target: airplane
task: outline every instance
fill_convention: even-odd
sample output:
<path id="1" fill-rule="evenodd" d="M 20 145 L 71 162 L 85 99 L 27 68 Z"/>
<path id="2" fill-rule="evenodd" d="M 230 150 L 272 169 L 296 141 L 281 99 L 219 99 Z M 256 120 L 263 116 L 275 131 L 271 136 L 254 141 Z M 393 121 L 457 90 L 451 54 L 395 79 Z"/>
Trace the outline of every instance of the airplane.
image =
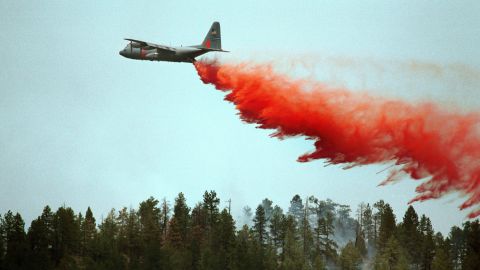
<path id="1" fill-rule="evenodd" d="M 119 54 L 127 58 L 139 60 L 162 61 L 195 63 L 195 58 L 209 52 L 229 52 L 221 49 L 221 43 L 220 26 L 219 22 L 214 22 L 201 45 L 173 47 L 146 42 L 144 41 L 127 38 L 124 40 L 131 41 Z"/>

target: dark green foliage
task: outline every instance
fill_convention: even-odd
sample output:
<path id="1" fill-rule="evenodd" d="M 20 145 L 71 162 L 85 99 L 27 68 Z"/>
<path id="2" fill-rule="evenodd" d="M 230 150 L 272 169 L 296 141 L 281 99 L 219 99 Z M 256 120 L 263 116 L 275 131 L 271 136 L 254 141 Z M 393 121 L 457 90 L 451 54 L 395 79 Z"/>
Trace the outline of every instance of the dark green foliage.
<path id="1" fill-rule="evenodd" d="M 362 257 L 366 257 L 368 252 L 367 249 L 365 242 L 364 237 L 362 232 L 359 232 L 355 240 L 355 247 L 359 253 Z"/>
<path id="2" fill-rule="evenodd" d="M 373 216 L 374 227 L 373 225 L 374 233 L 374 244 L 369 246 L 375 246 L 373 247 L 378 248 L 378 238 L 381 222 L 381 218 L 383 214 L 383 211 L 385 206 L 385 202 L 382 200 L 379 201 L 373 204 L 373 206 L 375 210 Z"/>
<path id="3" fill-rule="evenodd" d="M 19 213 L 14 214 L 9 210 L 4 216 L 2 224 L 3 229 L 6 253 L 5 255 L 4 262 L 5 269 L 26 269 L 26 255 L 28 248 L 26 239 L 26 235 L 24 229 L 24 221 Z"/>
<path id="4" fill-rule="evenodd" d="M 237 232 L 236 242 L 235 247 L 235 265 L 234 269 L 254 269 L 255 264 L 253 250 L 252 246 L 253 244 L 251 240 L 251 236 L 247 225 L 244 225 L 241 230 Z"/>
<path id="5" fill-rule="evenodd" d="M 117 237 L 119 253 L 129 259 L 127 264 L 129 269 L 135 269 L 140 263 L 141 255 L 143 255 L 142 248 L 142 244 L 140 232 L 141 227 L 139 218 L 137 212 L 133 209 L 127 210 L 127 208 L 123 208 L 119 213 L 117 219 L 118 229 L 118 233 Z"/>
<path id="6" fill-rule="evenodd" d="M 450 239 L 446 238 L 445 240 L 443 236 L 439 231 L 435 236 L 435 254 L 432 263 L 432 270 L 448 270 L 453 269 L 453 265 L 451 257 L 451 244 Z"/>
<path id="7" fill-rule="evenodd" d="M 380 252 L 376 254 L 374 262 L 374 269 L 377 270 L 390 270 L 388 269 L 408 270 L 409 266 L 404 249 L 400 245 L 397 239 L 393 236 L 391 236 Z"/>
<path id="8" fill-rule="evenodd" d="M 190 226 L 190 218 L 189 216 L 190 208 L 187 206 L 185 197 L 181 192 L 175 200 L 174 211 L 173 216 L 170 222 L 170 228 L 168 236 L 169 244 L 173 247 L 177 249 L 179 248 L 183 248 L 187 247 L 188 241 L 187 243 Z"/>
<path id="9" fill-rule="evenodd" d="M 371 250 L 375 248 L 375 224 L 374 220 L 373 211 L 369 204 L 368 203 L 364 209 L 363 208 L 362 219 L 362 230 L 367 249 Z"/>
<path id="10" fill-rule="evenodd" d="M 92 242 L 92 249 L 90 252 L 94 255 L 89 258 L 93 258 L 93 265 L 100 269 L 121 269 L 125 268 L 126 262 L 121 255 L 119 251 L 118 240 L 119 226 L 117 222 L 117 218 L 115 214 L 115 210 L 113 208 L 99 226 L 99 232 L 94 244 Z"/>
<path id="11" fill-rule="evenodd" d="M 471 222 L 466 222 L 464 225 L 465 249 L 465 254 L 462 263 L 462 270 L 467 270 L 479 269 L 480 265 L 480 224 L 479 220 Z"/>
<path id="12" fill-rule="evenodd" d="M 217 232 L 219 237 L 219 249 L 220 265 L 220 269 L 234 269 L 235 245 L 236 238 L 235 233 L 235 224 L 232 217 L 225 208 L 220 215 L 220 220 Z"/>
<path id="13" fill-rule="evenodd" d="M 140 203 L 137 209 L 122 208 L 118 213 L 112 209 L 105 217 L 96 220 L 91 209 L 87 208 L 85 215 L 77 214 L 69 207 L 60 207 L 54 214 L 48 205 L 39 217 L 33 220 L 26 234 L 22 217 L 9 211 L 0 217 L 0 270 L 7 269 L 118 269 L 141 270 L 147 269 L 198 270 L 204 269 L 213 270 L 262 270 L 367 269 L 466 270 L 479 269 L 480 261 L 480 225 L 478 220 L 465 222 L 462 228 L 453 227 L 447 238 L 434 231 L 429 218 L 423 215 L 420 220 L 412 206 L 408 208 L 401 223 L 396 224 L 392 208 L 381 200 L 372 206 L 361 203 L 354 220 L 350 215 L 350 207 L 328 200 L 320 200 L 312 196 L 305 201 L 305 205 L 298 194 L 291 200 L 288 215 L 278 206 L 273 206 L 272 200 L 264 199 L 255 210 L 252 227 L 245 225 L 237 231 L 234 220 L 228 209 L 220 209 L 220 200 L 214 191 L 206 191 L 202 201 L 190 210 L 182 193 L 177 196 L 171 214 L 169 202 L 165 198 L 160 202 L 152 197 Z"/>
<path id="14" fill-rule="evenodd" d="M 3 269 L 4 261 L 5 251 L 5 236 L 4 221 L 1 215 L 0 216 L 0 269 Z"/>
<path id="15" fill-rule="evenodd" d="M 339 263 L 340 269 L 345 270 L 354 270 L 361 269 L 362 257 L 362 256 L 359 251 L 352 242 L 349 242 L 341 251 L 341 253 L 339 257 Z"/>
<path id="16" fill-rule="evenodd" d="M 418 216 L 412 206 L 409 206 L 403 218 L 403 221 L 399 228 L 401 232 L 400 242 L 407 252 L 409 259 L 415 266 L 419 266 L 421 262 L 421 259 L 418 255 L 420 251 L 421 245 L 422 237 L 419 226 L 419 221 Z"/>
<path id="17" fill-rule="evenodd" d="M 332 263 L 336 261 L 337 255 L 337 246 L 336 242 L 332 239 L 334 234 L 333 217 L 334 219 L 333 213 L 329 212 L 326 212 L 325 217 L 319 217 L 317 221 L 317 227 L 313 230 L 315 230 L 317 250 L 319 250 L 323 257 L 327 263 Z"/>
<path id="18" fill-rule="evenodd" d="M 53 215 L 48 206 L 44 209 L 43 215 L 32 221 L 32 222 L 27 235 L 30 250 L 29 251 L 28 262 L 27 264 L 29 269 L 50 269 L 54 266 L 54 262 L 51 259 L 51 248 L 53 245 L 53 227 L 51 222 L 53 219 Z"/>
<path id="19" fill-rule="evenodd" d="M 267 227 L 265 215 L 265 211 L 261 204 L 259 205 L 256 210 L 255 215 L 253 222 L 254 222 L 253 228 L 255 233 L 255 236 L 260 245 L 262 245 L 262 246 L 266 243 L 267 233 L 266 227 Z"/>
<path id="20" fill-rule="evenodd" d="M 383 251 L 382 250 L 386 245 L 389 240 L 393 235 L 395 231 L 396 227 L 395 214 L 394 216 L 393 211 L 389 204 L 384 204 L 380 210 L 379 208 L 380 218 L 380 225 L 378 235 L 378 240 L 377 244 L 379 251 Z"/>
<path id="21" fill-rule="evenodd" d="M 162 222 L 162 212 L 158 205 L 159 201 L 151 197 L 147 200 L 140 203 L 139 212 L 138 210 L 141 228 L 140 232 L 141 244 L 141 249 L 143 252 L 143 257 L 142 264 L 145 269 L 161 269 L 161 263 L 162 253 L 161 246 L 163 230 L 161 220 Z"/>
<path id="22" fill-rule="evenodd" d="M 453 226 L 450 231 L 450 232 L 449 236 L 451 249 L 450 250 L 450 256 L 452 263 L 454 269 L 459 269 L 461 268 L 463 256 L 465 252 L 465 237 L 464 233 L 462 229 L 456 226 Z"/>
<path id="23" fill-rule="evenodd" d="M 61 262 L 62 258 L 68 257 L 78 253 L 79 249 L 80 237 L 80 229 L 78 221 L 78 217 L 75 216 L 74 211 L 70 208 L 60 207 L 55 214 L 53 220 L 53 240 L 52 253 L 53 259 L 57 265 Z M 64 264 L 67 262 L 63 261 L 62 263 Z"/>
<path id="24" fill-rule="evenodd" d="M 178 197 L 175 200 L 173 215 L 170 221 L 169 229 L 167 235 L 167 245 L 168 253 L 171 269 L 190 269 L 191 261 L 191 257 L 188 250 L 191 224 L 190 216 L 189 215 L 190 209 L 187 205 L 183 193 L 179 193 Z"/>
<path id="25" fill-rule="evenodd" d="M 320 200 L 312 196 L 308 200 L 308 205 L 307 210 L 313 214 L 313 218 L 311 224 L 312 230 L 311 234 L 313 242 L 313 247 L 311 253 L 309 257 L 312 260 L 319 256 L 326 265 L 336 264 L 338 245 L 334 239 L 334 237 L 351 240 L 355 239 L 355 231 L 351 232 L 349 237 L 347 232 L 352 230 L 353 220 L 349 215 L 350 211 L 349 207 L 335 203 L 329 199 L 325 200 Z M 309 217 L 308 220 L 312 220 Z"/>
<path id="26" fill-rule="evenodd" d="M 210 229 L 217 222 L 217 218 L 219 211 L 218 206 L 220 202 L 220 200 L 217 196 L 215 191 L 211 191 L 209 192 L 205 191 L 203 198 L 203 206 L 206 211 L 207 215 L 206 224 L 207 224 L 207 228 Z"/>
<path id="27" fill-rule="evenodd" d="M 202 246 L 206 239 L 206 226 L 207 212 L 202 204 L 198 204 L 193 208 L 191 217 L 192 221 L 191 238 L 190 248 L 191 256 L 191 265 L 192 269 L 199 269 L 199 266 L 202 253 Z"/>
<path id="28" fill-rule="evenodd" d="M 432 270 L 449 270 L 453 269 L 450 259 L 448 255 L 448 251 L 447 251 L 442 248 L 437 247 L 434 258 L 433 259 L 431 267 Z"/>
<path id="29" fill-rule="evenodd" d="M 297 240 L 296 233 L 296 224 L 294 216 L 289 215 L 284 221 L 284 231 L 283 235 L 284 239 L 284 245 L 282 251 L 282 259 L 281 269 L 302 269 L 304 265 L 305 261 L 304 261 L 302 249 L 300 245 L 301 243 Z"/>
<path id="30" fill-rule="evenodd" d="M 269 229 L 273 247 L 275 251 L 276 250 L 280 249 L 283 245 L 283 241 L 282 232 L 283 224 L 282 224 L 284 217 L 283 211 L 280 207 L 276 205 L 273 209 L 272 216 L 270 220 L 270 222 Z"/>
<path id="31" fill-rule="evenodd" d="M 81 233 L 80 237 L 81 245 L 81 254 L 86 256 L 90 256 L 92 252 L 93 246 L 97 231 L 96 228 L 96 222 L 90 207 L 88 207 L 84 218 L 81 223 Z"/>
<path id="32" fill-rule="evenodd" d="M 420 232 L 420 257 L 420 265 L 421 269 L 431 269 L 431 267 L 435 251 L 434 232 L 429 218 L 424 215 L 422 215 L 419 226 Z"/>

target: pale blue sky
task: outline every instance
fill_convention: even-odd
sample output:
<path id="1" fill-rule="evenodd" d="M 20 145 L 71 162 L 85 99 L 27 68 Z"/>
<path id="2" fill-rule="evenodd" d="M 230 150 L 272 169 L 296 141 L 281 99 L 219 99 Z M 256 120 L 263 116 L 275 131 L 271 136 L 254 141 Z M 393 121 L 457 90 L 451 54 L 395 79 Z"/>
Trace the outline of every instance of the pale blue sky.
<path id="1" fill-rule="evenodd" d="M 89 205 L 97 216 L 105 215 L 111 207 L 135 206 L 149 196 L 172 200 L 182 190 L 191 205 L 200 200 L 204 190 L 215 189 L 224 201 L 231 197 L 235 216 L 246 203 L 253 207 L 266 197 L 285 208 L 294 194 L 313 195 L 356 206 L 360 201 L 373 202 L 382 198 L 393 205 L 398 218 L 402 217 L 408 202 L 414 195 L 415 182 L 408 179 L 392 186 L 375 187 L 387 174 L 375 174 L 386 166 L 370 166 L 346 170 L 334 166 L 324 167 L 321 160 L 305 164 L 295 162 L 297 156 L 312 149 L 311 142 L 299 138 L 282 141 L 269 138 L 269 132 L 240 122 L 232 105 L 223 101 L 223 94 L 200 82 L 191 64 L 134 61 L 117 55 L 126 43 L 121 39 L 129 37 L 170 45 L 190 45 L 200 43 L 213 20 L 221 21 L 224 48 L 233 52 L 227 58 L 241 60 L 260 58 L 288 62 L 303 59 L 312 65 L 317 79 L 358 88 L 370 88 L 373 93 L 415 99 L 430 98 L 475 110 L 480 107 L 477 79 L 458 77 L 458 71 L 440 76 L 417 75 L 410 71 L 400 76 L 393 71 L 392 63 L 405 63 L 413 59 L 442 66 L 459 63 L 474 71 L 480 69 L 480 4 L 476 1 L 274 1 L 23 1 L 4 1 L 0 2 L 0 30 L 2 71 L 0 77 L 0 214 L 10 209 L 21 212 L 28 222 L 39 214 L 46 203 L 55 208 L 64 203 L 83 213 Z M 415 204 L 416 211 L 430 215 L 435 228 L 444 232 L 451 226 L 463 222 L 467 212 L 456 211 L 460 201 L 455 194 L 446 199 Z M 326 55 L 359 60 L 361 66 L 340 68 L 331 62 L 318 60 Z M 362 68 L 372 61 L 381 66 L 381 72 Z"/>

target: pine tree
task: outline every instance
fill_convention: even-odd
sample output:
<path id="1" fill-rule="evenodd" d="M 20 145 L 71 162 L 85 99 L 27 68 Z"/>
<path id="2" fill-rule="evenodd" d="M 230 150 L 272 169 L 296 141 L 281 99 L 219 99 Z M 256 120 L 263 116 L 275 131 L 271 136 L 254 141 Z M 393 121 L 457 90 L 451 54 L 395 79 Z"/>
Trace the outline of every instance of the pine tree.
<path id="1" fill-rule="evenodd" d="M 5 222 L 1 214 L 0 216 L 0 269 L 3 269 L 5 252 L 5 241 L 6 243 L 5 237 L 6 239 L 5 232 Z"/>
<path id="2" fill-rule="evenodd" d="M 367 250 L 372 250 L 375 246 L 375 230 L 374 225 L 375 227 L 372 209 L 370 206 L 370 204 L 366 204 L 362 214 L 363 226 L 362 230 L 364 234 L 365 239 L 367 243 Z"/>
<path id="3" fill-rule="evenodd" d="M 108 214 L 106 218 L 103 220 L 99 226 L 99 231 L 92 249 L 93 257 L 96 261 L 94 265 L 95 266 L 100 269 L 124 269 L 127 263 L 123 258 L 119 252 L 118 243 L 118 237 L 119 227 L 117 221 L 118 219 L 115 213 L 115 209 L 112 209 Z"/>
<path id="4" fill-rule="evenodd" d="M 294 217 L 290 215 L 283 215 L 280 228 L 281 228 L 279 236 L 281 240 L 281 245 L 280 249 L 281 253 L 280 254 L 281 260 L 282 262 L 285 258 L 285 249 L 287 245 L 286 241 L 287 239 L 287 234 L 291 231 L 294 238 L 295 238 L 295 234 L 296 226 Z"/>
<path id="5" fill-rule="evenodd" d="M 45 206 L 40 217 L 40 219 L 45 226 L 46 232 L 46 240 L 48 244 L 50 250 L 50 252 L 54 244 L 54 214 L 49 206 L 47 206 L 49 205 Z"/>
<path id="6" fill-rule="evenodd" d="M 444 249 L 440 248 L 435 249 L 435 254 L 432 262 L 431 269 L 432 270 L 450 270 L 454 268 L 451 265 L 450 259 L 447 253 Z"/>
<path id="7" fill-rule="evenodd" d="M 272 215 L 270 222 L 269 228 L 271 237 L 273 243 L 272 243 L 276 252 L 281 249 L 283 245 L 282 230 L 282 221 L 284 218 L 283 210 L 277 205 L 276 205 L 273 210 Z"/>
<path id="8" fill-rule="evenodd" d="M 120 253 L 127 257 L 128 265 L 128 269 L 136 269 L 140 263 L 140 257 L 142 254 L 142 245 L 140 229 L 141 225 L 140 226 L 139 216 L 134 208 L 128 209 L 125 207 L 119 211 L 116 222 L 118 226 L 118 248 Z"/>
<path id="9" fill-rule="evenodd" d="M 49 238 L 49 234 L 47 225 L 41 217 L 36 218 L 38 219 L 33 220 L 30 227 L 28 231 L 27 237 L 29 245 L 28 264 L 27 264 L 29 269 L 49 269 L 53 268 L 54 264 L 50 257 L 50 249 L 53 243 Z"/>
<path id="10" fill-rule="evenodd" d="M 192 264 L 191 265 L 191 269 L 200 269 L 200 262 L 202 255 L 202 249 L 204 246 L 207 239 L 206 231 L 207 223 L 207 211 L 203 204 L 199 203 L 192 209 L 191 220 L 192 218 L 191 240 L 190 247 Z"/>
<path id="11" fill-rule="evenodd" d="M 53 250 L 53 258 L 57 265 L 61 264 L 65 267 L 73 267 L 74 262 L 71 260 L 71 256 L 78 254 L 80 235 L 80 230 L 76 215 L 73 210 L 69 207 L 60 207 L 54 215 L 53 222 L 54 233 Z"/>
<path id="12" fill-rule="evenodd" d="M 392 269 L 399 270 L 409 270 L 409 263 L 406 257 L 405 251 L 403 250 L 398 241 L 394 236 L 391 236 L 384 246 L 376 255 L 374 262 L 374 270 L 388 270 Z"/>
<path id="13" fill-rule="evenodd" d="M 163 198 L 161 205 L 162 216 L 161 221 L 161 228 L 164 241 L 165 240 L 167 236 L 168 224 L 169 224 L 170 214 L 171 211 L 169 202 L 165 199 L 167 198 Z"/>
<path id="14" fill-rule="evenodd" d="M 207 226 L 207 229 L 210 229 L 217 221 L 217 219 L 219 212 L 218 206 L 220 202 L 220 200 L 217 196 L 215 191 L 212 191 L 208 192 L 206 190 L 203 196 L 203 206 L 205 209 L 207 214 L 207 218 L 206 222 Z"/>
<path id="15" fill-rule="evenodd" d="M 244 269 L 255 269 L 255 264 L 252 258 L 252 247 L 251 249 L 252 244 L 250 240 L 250 235 L 249 230 L 247 225 L 244 225 L 241 230 L 237 234 L 237 238 L 235 250 L 235 269 L 241 270 Z"/>
<path id="16" fill-rule="evenodd" d="M 362 232 L 364 229 L 363 221 L 364 215 L 364 211 L 366 207 L 366 204 L 363 202 L 362 202 L 358 205 L 357 210 L 357 219 L 359 226 L 359 228 Z"/>
<path id="17" fill-rule="evenodd" d="M 419 256 L 420 252 L 420 247 L 419 243 L 421 243 L 421 236 L 420 232 L 418 216 L 413 207 L 409 206 L 403 218 L 403 221 L 400 227 L 401 231 L 401 236 L 400 241 L 405 248 L 407 252 L 410 261 L 417 267 L 419 266 L 421 261 Z"/>
<path id="18" fill-rule="evenodd" d="M 24 222 L 20 214 L 16 212 L 15 216 L 10 210 L 4 216 L 3 222 L 3 226 L 5 238 L 6 246 L 6 252 L 4 262 L 5 269 L 23 269 L 25 266 L 25 256 L 27 249 L 26 235 L 24 229 Z"/>
<path id="19" fill-rule="evenodd" d="M 450 239 L 446 238 L 444 238 L 442 234 L 439 232 L 435 234 L 435 254 L 432 263 L 432 270 L 438 269 L 445 270 L 449 270 L 453 269 L 453 266 L 450 251 L 451 244 Z"/>
<path id="20" fill-rule="evenodd" d="M 317 221 L 317 227 L 314 229 L 315 231 L 317 250 L 319 250 L 325 259 L 327 263 L 335 262 L 337 257 L 336 251 L 337 245 L 333 239 L 334 229 L 333 221 L 334 217 L 332 212 L 327 212 L 325 217 L 319 217 Z"/>
<path id="21" fill-rule="evenodd" d="M 81 241 L 82 255 L 87 256 L 92 252 L 93 241 L 94 241 L 97 231 L 96 226 L 96 222 L 90 207 L 88 207 L 85 214 L 85 217 L 81 223 Z"/>
<path id="22" fill-rule="evenodd" d="M 421 261 L 420 262 L 421 269 L 426 270 L 430 270 L 435 250 L 434 233 L 431 223 L 430 219 L 423 215 L 422 216 L 419 225 L 421 235 L 420 256 Z"/>
<path id="23" fill-rule="evenodd" d="M 462 229 L 456 226 L 453 226 L 450 231 L 449 235 L 450 243 L 450 252 L 453 268 L 453 269 L 457 270 L 461 268 L 462 260 L 463 257 L 465 252 L 465 237 L 464 233 Z"/>
<path id="24" fill-rule="evenodd" d="M 296 228 L 296 223 L 295 219 L 293 215 L 288 215 L 284 220 L 283 232 L 284 238 L 284 245 L 282 249 L 282 260 L 281 264 L 280 269 L 284 270 L 288 270 L 303 269 L 305 262 L 303 257 L 303 253 L 296 236 L 297 235 Z"/>
<path id="25" fill-rule="evenodd" d="M 325 265 L 322 259 L 321 255 L 316 255 L 313 261 L 312 266 L 314 270 L 326 270 Z"/>
<path id="26" fill-rule="evenodd" d="M 235 261 L 235 240 L 236 242 L 235 235 L 235 226 L 234 221 L 232 217 L 225 208 L 220 215 L 219 230 L 218 230 L 220 241 L 219 258 L 220 256 L 220 269 L 229 270 L 234 269 Z"/>
<path id="27" fill-rule="evenodd" d="M 343 248 L 342 249 L 339 258 L 339 263 L 340 269 L 345 270 L 356 270 L 361 269 L 362 256 L 358 250 L 352 242 L 350 242 Z"/>
<path id="28" fill-rule="evenodd" d="M 171 266 L 171 269 L 189 269 L 191 265 L 191 255 L 188 249 L 189 243 L 188 243 L 190 227 L 190 214 L 189 216 L 190 208 L 186 205 L 186 200 L 183 194 L 184 193 L 180 193 L 175 200 L 174 210 L 173 215 L 169 223 L 169 228 L 167 236 L 168 243 L 169 249 L 170 247 L 169 254 Z"/>
<path id="29" fill-rule="evenodd" d="M 152 269 L 193 270 L 254 269 L 264 270 L 283 269 L 308 270 L 329 268 L 338 269 L 358 269 L 366 252 L 365 236 L 370 234 L 372 241 L 377 237 L 379 249 L 372 264 L 363 267 L 392 270 L 413 269 L 418 270 L 477 269 L 480 262 L 480 222 L 476 220 L 465 222 L 463 228 L 453 227 L 448 237 L 444 238 L 439 232 L 435 234 L 429 218 L 424 215 L 419 219 L 412 206 L 407 210 L 401 223 L 397 225 L 391 207 L 381 201 L 375 204 L 375 214 L 366 203 L 358 213 L 358 223 L 351 217 L 349 207 L 337 204 L 330 200 L 323 201 L 309 196 L 304 207 L 299 196 L 293 199 L 290 208 L 290 215 L 284 216 L 281 208 L 276 206 L 271 209 L 271 215 L 268 221 L 265 209 L 271 207 L 271 201 L 266 199 L 257 207 L 252 230 L 245 226 L 236 233 L 235 222 L 227 209 L 218 210 L 220 200 L 214 191 L 204 193 L 204 200 L 193 208 L 191 212 L 182 193 L 176 198 L 171 219 L 167 199 L 160 203 L 152 197 L 141 203 L 138 210 L 124 208 L 117 213 L 113 209 L 100 223 L 98 230 L 91 208 L 87 209 L 85 216 L 76 215 L 70 207 L 60 207 L 54 215 L 49 207 L 45 207 L 41 215 L 33 220 L 26 235 L 21 216 L 10 211 L 0 218 L 0 269 Z M 350 240 L 337 256 L 337 244 L 334 240 L 341 236 Z M 358 225 L 356 236 L 350 233 L 353 225 Z M 302 214 L 295 213 L 294 209 L 302 209 Z"/>
<path id="30" fill-rule="evenodd" d="M 367 257 L 368 251 L 365 242 L 363 234 L 363 232 L 359 231 L 356 237 L 355 242 L 355 247 L 359 253 L 362 257 Z"/>
<path id="31" fill-rule="evenodd" d="M 203 210 L 205 219 L 205 225 L 204 229 L 205 237 L 205 241 L 200 251 L 200 262 L 199 260 L 200 269 L 210 269 L 214 270 L 220 268 L 220 257 L 218 256 L 219 250 L 219 244 L 220 240 L 218 235 L 220 218 L 219 217 L 219 210 L 218 206 L 220 201 L 215 191 L 205 191 L 203 198 L 203 202 L 202 206 Z"/>
<path id="32" fill-rule="evenodd" d="M 480 222 L 478 219 L 474 221 L 469 221 L 465 222 L 463 227 L 463 231 L 465 238 L 465 244 L 466 248 L 464 257 L 462 261 L 462 270 L 470 270 L 479 269 L 480 265 Z"/>
<path id="33" fill-rule="evenodd" d="M 356 233 L 356 222 L 350 217 L 351 209 L 349 205 L 337 205 L 336 214 L 337 212 L 337 217 L 335 221 L 335 234 L 339 236 L 341 238 L 347 239 L 351 239 Z"/>
<path id="34" fill-rule="evenodd" d="M 299 224 L 303 216 L 304 210 L 304 206 L 301 198 L 298 194 L 294 196 L 290 202 L 290 206 L 288 211 L 288 215 L 292 215 L 294 218 L 297 224 Z"/>
<path id="35" fill-rule="evenodd" d="M 373 204 L 374 209 L 376 210 L 374 214 L 373 213 L 374 231 L 374 240 L 375 246 L 377 249 L 378 245 L 378 241 L 379 233 L 381 222 L 381 217 L 382 217 L 385 206 L 385 202 L 382 200 L 380 200 Z"/>
<path id="36" fill-rule="evenodd" d="M 170 226 L 168 238 L 169 238 L 169 243 L 175 248 L 187 247 L 187 238 L 190 225 L 190 215 L 189 217 L 190 208 L 187 206 L 185 197 L 184 197 L 183 193 L 179 193 L 178 197 L 175 199 L 174 212 L 172 218 L 170 222 Z"/>
<path id="37" fill-rule="evenodd" d="M 307 199 L 302 219 L 301 220 L 299 226 L 299 231 L 301 239 L 302 250 L 303 258 L 305 262 L 305 265 L 309 265 L 309 261 L 314 257 L 314 253 L 312 253 L 313 249 L 312 250 L 313 244 L 313 238 L 312 231 L 310 223 L 310 217 L 308 204 L 308 200 Z"/>
<path id="38" fill-rule="evenodd" d="M 267 229 L 266 231 L 267 226 L 266 221 L 264 208 L 260 204 L 256 209 L 255 216 L 253 221 L 254 223 L 253 227 L 255 234 L 256 239 L 260 244 L 262 246 L 266 243 L 267 235 Z"/>
<path id="39" fill-rule="evenodd" d="M 392 209 L 389 204 L 385 204 L 381 212 L 380 221 L 380 222 L 378 241 L 377 245 L 378 245 L 380 251 L 386 246 L 387 242 L 393 235 L 396 227 L 395 216 Z"/>
<path id="40" fill-rule="evenodd" d="M 314 222 L 315 226 L 312 237 L 314 249 L 311 257 L 313 260 L 322 261 L 322 263 L 331 263 L 335 261 L 337 257 L 336 249 L 338 244 L 333 240 L 333 236 L 335 233 L 335 224 L 347 228 L 351 226 L 349 217 L 350 209 L 346 207 L 341 207 L 341 219 L 348 222 L 348 226 L 340 225 L 338 220 L 335 219 L 335 208 L 339 205 L 328 199 L 325 201 L 319 200 L 313 196 L 309 196 L 308 201 L 312 206 L 308 207 L 309 210 L 315 213 L 316 220 Z"/>
<path id="41" fill-rule="evenodd" d="M 33 220 L 30 227 L 28 231 L 27 237 L 29 245 L 28 266 L 27 268 L 32 269 L 50 269 L 54 267 L 54 262 L 51 255 L 52 253 L 52 248 L 54 244 L 54 215 L 51 210 L 51 209 L 48 205 L 44 207 L 41 215 L 37 219 Z"/>
<path id="42" fill-rule="evenodd" d="M 161 210 L 158 206 L 159 201 L 151 197 L 145 201 L 141 202 L 138 212 L 140 218 L 142 246 L 143 246 L 142 250 L 144 251 L 144 267 L 148 269 L 160 269 L 161 267 L 162 254 L 161 253 L 161 244 L 163 231 L 161 226 L 162 214 Z"/>
<path id="43" fill-rule="evenodd" d="M 123 207 L 118 213 L 117 220 L 116 222 L 118 226 L 118 242 L 119 252 L 124 253 L 127 257 L 131 258 L 131 254 L 129 254 L 129 244 L 130 246 L 128 235 L 128 211 L 126 207 Z"/>

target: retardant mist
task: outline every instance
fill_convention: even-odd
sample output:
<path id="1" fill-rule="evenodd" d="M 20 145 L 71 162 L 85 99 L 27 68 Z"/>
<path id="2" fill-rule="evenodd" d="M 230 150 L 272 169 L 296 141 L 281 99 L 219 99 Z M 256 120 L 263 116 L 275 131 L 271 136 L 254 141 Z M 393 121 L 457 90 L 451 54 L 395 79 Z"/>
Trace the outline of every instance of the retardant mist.
<path id="1" fill-rule="evenodd" d="M 389 176 L 382 184 L 399 179 L 404 174 L 408 174 L 413 180 L 424 179 L 416 188 L 417 195 L 411 202 L 433 199 L 454 191 L 467 196 L 467 200 L 461 205 L 460 210 L 474 206 L 468 217 L 473 218 L 480 215 L 480 120 L 479 113 L 458 113 L 431 103 L 410 104 L 404 101 L 381 98 L 358 92 L 354 93 L 344 89 L 332 89 L 315 81 L 292 79 L 273 70 L 272 66 L 255 63 L 242 63 L 234 64 L 202 60 L 194 64 L 203 83 L 214 85 L 216 89 L 227 92 L 225 99 L 234 104 L 242 120 L 248 123 L 258 124 L 259 128 L 276 130 L 271 137 L 284 138 L 298 135 L 314 140 L 314 150 L 299 157 L 297 161 L 306 162 L 317 159 L 323 159 L 332 164 L 343 164 L 347 168 L 359 165 L 393 162 L 397 165 L 391 171 Z"/>

